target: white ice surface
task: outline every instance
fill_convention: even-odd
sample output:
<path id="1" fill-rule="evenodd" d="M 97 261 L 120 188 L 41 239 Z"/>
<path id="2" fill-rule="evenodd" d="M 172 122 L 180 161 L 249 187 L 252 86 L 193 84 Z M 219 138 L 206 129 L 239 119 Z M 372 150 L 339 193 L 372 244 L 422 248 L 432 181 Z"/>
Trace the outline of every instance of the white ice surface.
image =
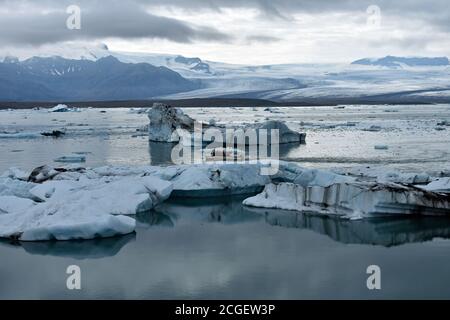
<path id="1" fill-rule="evenodd" d="M 34 186 L 29 192 L 31 198 L 42 202 L 35 202 L 29 199 L 12 196 L 0 197 L 0 201 L 4 201 L 0 207 L 2 214 L 0 218 L 0 237 L 17 239 L 23 241 L 89 239 L 100 237 L 109 237 L 133 232 L 135 228 L 135 219 L 123 215 L 133 215 L 140 212 L 150 210 L 154 206 L 168 198 L 172 190 L 172 184 L 156 177 L 144 176 L 89 179 L 85 176 L 77 180 L 65 180 L 47 181 L 41 184 L 26 183 Z M 10 179 L 7 183 L 15 180 Z"/>
<path id="2" fill-rule="evenodd" d="M 293 163 L 267 161 L 263 163 L 233 163 L 229 164 L 209 163 L 163 167 L 149 166 L 110 166 L 90 169 L 67 167 L 65 172 L 58 172 L 48 180 L 41 183 L 26 182 L 18 179 L 24 175 L 19 169 L 9 170 L 0 177 L 0 237 L 13 238 L 23 241 L 87 239 L 125 234 L 134 231 L 135 219 L 126 216 L 150 210 L 170 197 L 210 197 L 263 192 L 244 201 L 245 205 L 252 206 L 345 215 L 353 218 L 377 214 L 450 214 L 450 205 L 448 196 L 431 191 L 443 192 L 448 190 L 449 180 L 417 175 L 409 178 L 391 173 L 388 179 L 378 181 L 366 177 L 346 176 L 323 170 L 305 168 Z M 261 168 L 274 163 L 280 166 L 278 173 L 272 176 L 263 175 Z M 391 182 L 399 179 L 405 182 Z M 429 189 L 424 192 L 420 187 Z M 413 186 L 413 182 L 422 184 Z"/>

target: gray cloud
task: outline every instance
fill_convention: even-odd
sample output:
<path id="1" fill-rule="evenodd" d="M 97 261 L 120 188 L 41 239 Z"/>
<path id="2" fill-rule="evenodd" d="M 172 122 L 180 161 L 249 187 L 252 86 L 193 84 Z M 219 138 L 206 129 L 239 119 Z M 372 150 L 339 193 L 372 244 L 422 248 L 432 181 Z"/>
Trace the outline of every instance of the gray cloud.
<path id="1" fill-rule="evenodd" d="M 259 35 L 252 35 L 246 37 L 246 41 L 249 43 L 271 43 L 281 41 L 282 39 L 275 37 L 271 36 Z"/>
<path id="2" fill-rule="evenodd" d="M 107 38 L 134 39 L 147 39 L 158 38 L 180 43 L 214 41 L 222 43 L 234 41 L 234 37 L 228 34 L 226 25 L 219 29 L 204 25 L 200 22 L 196 25 L 179 20 L 150 13 L 153 6 L 171 6 L 193 12 L 208 10 L 219 12 L 226 8 L 257 8 L 261 13 L 260 19 L 285 20 L 289 21 L 294 13 L 307 13 L 313 15 L 328 13 L 346 13 L 350 15 L 364 15 L 369 4 L 380 6 L 382 16 L 391 19 L 408 19 L 411 23 L 403 29 L 410 34 L 401 39 L 386 40 L 386 45 L 395 45 L 406 48 L 419 47 L 434 38 L 435 34 L 431 33 L 425 38 L 416 37 L 417 26 L 428 26 L 437 32 L 450 33 L 450 7 L 447 0 L 404 0 L 400 1 L 384 0 L 234 0 L 129 0 L 125 1 L 113 0 L 0 0 L 0 45 L 19 45 L 28 44 L 37 45 L 75 40 L 101 40 Z M 82 9 L 82 29 L 74 31 L 66 29 L 65 22 L 68 16 L 65 11 L 66 7 L 74 3 L 79 4 Z M 280 34 L 249 35 L 244 30 L 242 35 L 238 35 L 244 42 L 238 43 L 270 42 L 279 41 Z M 257 34 L 259 30 L 249 30 Z"/>
<path id="3" fill-rule="evenodd" d="M 126 39 L 160 38 L 183 43 L 189 43 L 197 40 L 206 41 L 220 41 L 225 42 L 230 41 L 231 36 L 207 26 L 195 26 L 179 20 L 155 15 L 146 12 L 143 7 L 136 3 L 125 5 L 118 1 L 109 1 L 108 4 L 93 1 L 85 5 L 81 4 L 81 30 L 69 30 L 66 26 L 66 21 L 69 16 L 65 10 L 69 3 L 64 4 L 64 1 L 55 2 L 52 7 L 52 1 L 42 1 L 40 8 L 45 9 L 51 8 L 56 10 L 49 12 L 37 10 L 30 6 L 30 10 L 23 10 L 15 12 L 4 13 L 0 12 L 0 38 L 2 44 L 12 44 L 16 45 L 25 44 L 38 45 L 65 41 L 99 39 L 112 37 Z M 0 5 L 10 4 L 10 1 L 0 1 Z M 26 5 L 26 1 L 19 2 Z"/>

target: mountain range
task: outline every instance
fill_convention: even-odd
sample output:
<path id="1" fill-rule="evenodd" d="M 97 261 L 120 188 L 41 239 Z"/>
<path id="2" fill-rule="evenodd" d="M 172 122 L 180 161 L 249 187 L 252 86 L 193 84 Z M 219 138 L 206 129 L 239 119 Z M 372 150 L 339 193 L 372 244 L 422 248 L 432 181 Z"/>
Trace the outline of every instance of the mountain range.
<path id="1" fill-rule="evenodd" d="M 195 57 L 186 57 L 179 55 L 120 52 L 110 51 L 105 45 L 88 48 L 65 48 L 55 53 L 42 53 L 38 56 L 19 59 L 11 56 L 5 56 L 0 64 L 0 101 L 62 101 L 138 100 L 155 99 L 231 98 L 262 99 L 286 103 L 293 102 L 313 103 L 320 101 L 327 103 L 360 103 L 443 102 L 450 103 L 450 66 L 447 57 L 401 57 L 389 56 L 373 59 L 361 59 L 348 64 L 291 64 L 251 66 L 208 61 Z"/>
<path id="2" fill-rule="evenodd" d="M 72 101 L 93 100 L 110 100 L 143 99 L 151 97 L 198 89 L 200 85 L 195 81 L 186 79 L 176 72 L 168 68 L 161 66 L 157 67 L 147 63 L 124 63 L 112 56 L 106 56 L 95 61 L 66 59 L 61 57 L 35 57 L 21 61 L 8 56 L 0 65 L 0 100 L 7 101 L 31 101 L 68 100 Z"/>

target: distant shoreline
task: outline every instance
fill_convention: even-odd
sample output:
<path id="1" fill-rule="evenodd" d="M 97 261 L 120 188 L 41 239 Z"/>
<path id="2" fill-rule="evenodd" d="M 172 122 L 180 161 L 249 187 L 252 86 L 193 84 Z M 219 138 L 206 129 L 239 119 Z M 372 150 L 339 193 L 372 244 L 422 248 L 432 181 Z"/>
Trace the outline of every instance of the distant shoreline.
<path id="1" fill-rule="evenodd" d="M 96 108 L 127 108 L 150 107 L 156 102 L 165 103 L 175 107 L 266 107 L 275 106 L 282 107 L 295 106 L 304 107 L 311 106 L 318 107 L 323 106 L 352 105 L 407 105 L 411 104 L 420 105 L 427 105 L 443 103 L 450 103 L 450 99 L 430 99 L 426 101 L 417 99 L 406 100 L 402 99 L 386 99 L 375 97 L 370 97 L 366 98 L 353 98 L 305 99 L 301 101 L 286 101 L 280 102 L 268 100 L 256 99 L 230 98 L 202 98 L 194 99 L 162 100 L 155 99 L 147 100 L 102 101 L 71 101 L 67 102 L 61 101 L 53 101 L 45 102 L 41 101 L 11 102 L 0 102 L 0 110 L 11 109 L 29 109 L 37 107 L 45 108 L 49 108 L 61 103 L 73 107 L 85 108 L 89 107 Z"/>

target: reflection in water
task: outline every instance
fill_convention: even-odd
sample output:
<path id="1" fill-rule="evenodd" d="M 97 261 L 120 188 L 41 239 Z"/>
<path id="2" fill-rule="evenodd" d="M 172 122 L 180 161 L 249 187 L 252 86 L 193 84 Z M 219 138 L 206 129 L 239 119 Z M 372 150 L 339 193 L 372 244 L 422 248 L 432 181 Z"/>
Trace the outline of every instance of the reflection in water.
<path id="1" fill-rule="evenodd" d="M 246 207 L 242 206 L 242 201 L 246 196 L 241 196 L 237 197 L 222 197 L 202 199 L 173 199 L 158 206 L 155 210 L 159 213 L 163 213 L 171 218 L 173 222 L 194 221 L 212 223 L 218 222 L 224 224 L 236 224 L 254 221 L 262 220 L 262 216 L 258 213 L 251 212 Z"/>
<path id="2" fill-rule="evenodd" d="M 321 216 L 316 214 L 268 209 L 256 209 L 252 208 L 251 210 L 265 215 L 265 221 L 271 225 L 291 228 L 308 229 L 318 233 L 326 235 L 336 241 L 347 244 L 360 244 L 379 245 L 388 247 L 400 245 L 408 243 L 429 241 L 435 238 L 450 238 L 450 218 L 446 217 L 401 217 L 399 216 L 374 218 L 359 220 L 348 220 L 337 217 Z"/>
<path id="3" fill-rule="evenodd" d="M 149 147 L 150 159 L 151 165 L 168 165 L 173 164 L 171 157 L 172 150 L 176 143 L 171 143 L 155 142 L 149 141 Z M 298 143 L 288 143 L 279 145 L 279 155 L 281 160 L 286 160 L 290 151 L 295 149 L 301 147 L 302 144 Z M 246 149 L 248 155 L 248 146 Z M 207 145 L 203 146 L 207 148 Z"/>
<path id="4" fill-rule="evenodd" d="M 124 246 L 130 242 L 135 241 L 136 237 L 134 233 L 125 236 L 108 238 L 102 238 L 90 240 L 68 241 L 53 241 L 31 242 L 21 242 L 17 243 L 5 240 L 0 240 L 0 246 L 19 248 L 23 248 L 28 253 L 34 255 L 52 256 L 79 259 L 97 259 L 114 256 L 119 253 Z"/>
<path id="5" fill-rule="evenodd" d="M 171 156 L 172 148 L 176 145 L 172 143 L 155 142 L 149 141 L 149 147 L 150 159 L 151 165 L 164 165 L 173 164 L 171 158 Z"/>
<path id="6" fill-rule="evenodd" d="M 170 227 L 174 227 L 175 225 L 171 218 L 167 215 L 163 213 L 159 213 L 152 210 L 147 212 L 139 213 L 136 217 L 137 222 L 137 226 L 143 228 L 149 228 L 153 226 Z"/>
<path id="7" fill-rule="evenodd" d="M 272 209 L 249 208 L 241 205 L 243 199 L 217 198 L 206 201 L 200 199 L 169 201 L 159 206 L 156 212 L 146 215 L 146 219 L 158 222 L 150 225 L 164 224 L 157 221 L 161 220 L 166 225 L 173 225 L 184 220 L 212 223 L 235 224 L 250 222 L 264 221 L 270 225 L 288 228 L 308 229 L 318 233 L 326 235 L 336 241 L 347 244 L 360 244 L 377 245 L 389 247 L 407 243 L 428 241 L 434 238 L 450 238 L 450 217 L 388 217 L 357 220 L 351 220 L 308 213 L 304 213 Z"/>
<path id="8" fill-rule="evenodd" d="M 232 198 L 228 197 L 201 199 L 179 199 L 171 200 L 160 205 L 156 209 L 136 216 L 138 229 L 138 233 L 156 226 L 174 228 L 178 225 L 210 223 L 218 223 L 226 225 L 235 225 L 249 223 L 266 223 L 275 227 L 306 229 L 325 235 L 338 242 L 346 244 L 356 244 L 377 245 L 389 247 L 408 243 L 429 241 L 435 238 L 450 238 L 450 217 L 419 217 L 407 218 L 401 217 L 375 218 L 360 220 L 351 220 L 314 214 L 271 209 L 250 208 L 242 205 L 242 201 L 245 196 Z M 119 237 L 78 241 L 58 241 L 13 243 L 6 240 L 0 240 L 0 246 L 22 248 L 29 254 L 54 256 L 78 259 L 96 259 L 114 256 L 119 253 L 126 244 L 136 240 L 135 234 Z"/>

